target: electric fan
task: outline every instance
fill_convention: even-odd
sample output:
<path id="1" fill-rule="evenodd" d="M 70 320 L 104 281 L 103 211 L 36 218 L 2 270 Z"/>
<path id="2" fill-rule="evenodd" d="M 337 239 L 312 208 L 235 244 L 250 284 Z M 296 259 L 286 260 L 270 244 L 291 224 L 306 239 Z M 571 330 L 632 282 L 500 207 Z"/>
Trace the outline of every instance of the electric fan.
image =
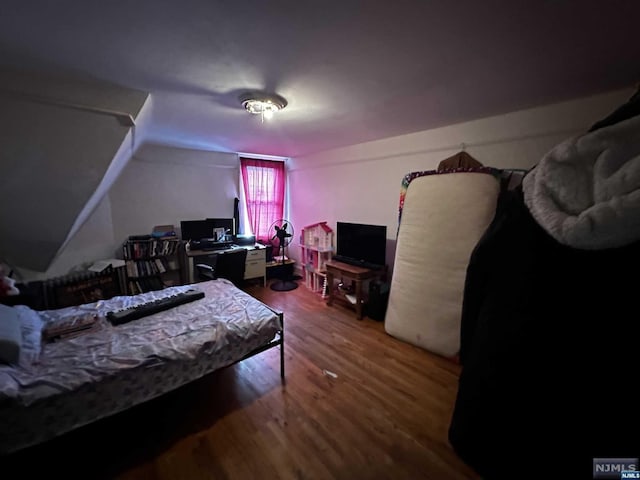
<path id="1" fill-rule="evenodd" d="M 290 222 L 284 219 L 281 219 L 274 222 L 268 230 L 275 233 L 271 239 L 272 246 L 276 240 L 277 242 L 278 253 L 275 258 L 280 258 L 281 262 L 280 274 L 280 278 L 271 284 L 270 289 L 277 291 L 289 291 L 297 288 L 298 284 L 288 278 L 285 272 L 285 249 L 291 241 L 294 233 L 294 229 Z"/>

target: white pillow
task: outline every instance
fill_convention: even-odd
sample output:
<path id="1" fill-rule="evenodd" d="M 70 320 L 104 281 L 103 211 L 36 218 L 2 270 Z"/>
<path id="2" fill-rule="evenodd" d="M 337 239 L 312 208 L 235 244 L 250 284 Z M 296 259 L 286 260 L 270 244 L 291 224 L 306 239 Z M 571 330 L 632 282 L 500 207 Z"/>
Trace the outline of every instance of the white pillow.
<path id="1" fill-rule="evenodd" d="M 26 306 L 22 305 L 11 307 L 0 304 L 0 323 L 4 324 L 6 319 L 14 318 L 6 321 L 11 322 L 17 322 L 21 336 L 19 339 L 19 357 L 18 364 L 24 367 L 28 367 L 39 360 L 41 351 L 41 346 L 42 330 L 44 324 L 38 312 Z"/>

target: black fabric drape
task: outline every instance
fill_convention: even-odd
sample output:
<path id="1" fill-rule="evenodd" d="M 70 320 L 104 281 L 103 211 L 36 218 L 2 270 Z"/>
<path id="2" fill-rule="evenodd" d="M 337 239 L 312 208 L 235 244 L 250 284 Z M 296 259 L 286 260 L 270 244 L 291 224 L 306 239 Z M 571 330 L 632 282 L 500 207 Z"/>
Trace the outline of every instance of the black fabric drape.
<path id="1" fill-rule="evenodd" d="M 234 204 L 233 217 L 234 218 L 235 230 L 234 235 L 238 235 L 239 233 L 243 233 L 245 232 L 241 232 L 240 226 L 239 209 L 239 198 L 236 197 L 234 200 Z"/>
<path id="2" fill-rule="evenodd" d="M 487 479 L 508 477 L 517 471 L 519 478 L 591 478 L 592 457 L 638 457 L 640 452 L 640 417 L 634 392 L 640 360 L 638 341 L 640 322 L 637 282 L 640 264 L 640 242 L 622 248 L 594 251 L 573 249 L 557 243 L 535 222 L 524 203 L 522 192 L 519 188 L 502 196 L 495 219 L 472 253 L 464 293 L 461 333 L 461 361 L 463 365 L 457 397 L 449 431 L 450 442 L 461 458 Z M 559 472 L 575 475 L 570 477 L 559 477 Z"/>

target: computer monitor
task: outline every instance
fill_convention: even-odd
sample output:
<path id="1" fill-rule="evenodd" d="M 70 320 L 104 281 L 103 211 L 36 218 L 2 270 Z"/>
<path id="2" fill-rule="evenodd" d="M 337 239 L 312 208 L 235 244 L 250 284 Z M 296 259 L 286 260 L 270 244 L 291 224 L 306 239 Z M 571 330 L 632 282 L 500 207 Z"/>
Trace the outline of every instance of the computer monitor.
<path id="1" fill-rule="evenodd" d="M 183 241 L 199 241 L 204 238 L 212 238 L 213 232 L 213 228 L 211 222 L 204 220 L 189 220 L 180 222 L 181 228 L 181 237 Z"/>
<path id="2" fill-rule="evenodd" d="M 212 231 L 217 228 L 224 228 L 227 235 L 231 235 L 235 239 L 237 235 L 237 230 L 234 218 L 208 218 L 206 219 L 209 223 Z"/>

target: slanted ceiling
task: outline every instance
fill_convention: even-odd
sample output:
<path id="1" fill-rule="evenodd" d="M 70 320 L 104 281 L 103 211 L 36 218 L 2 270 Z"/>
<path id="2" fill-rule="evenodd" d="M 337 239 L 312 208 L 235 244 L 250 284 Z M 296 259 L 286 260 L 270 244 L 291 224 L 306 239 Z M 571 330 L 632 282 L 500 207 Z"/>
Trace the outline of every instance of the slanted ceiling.
<path id="1" fill-rule="evenodd" d="M 101 82 L 81 81 L 5 70 L 0 73 L 0 163 L 3 173 L 0 177 L 0 187 L 3 197 L 0 207 L 0 258 L 13 266 L 44 272 L 64 246 L 82 224 L 78 219 L 85 219 L 107 189 L 124 165 L 116 153 L 121 151 L 133 133 L 130 120 L 139 116 L 148 97 L 148 93 L 124 88 Z"/>
<path id="2" fill-rule="evenodd" d="M 232 153 L 243 152 L 296 158 L 339 147 L 408 134 L 495 115 L 631 87 L 640 79 L 640 43 L 634 37 L 640 15 L 639 0 L 460 0 L 332 1 L 266 0 L 96 1 L 62 0 L 3 0 L 0 18 L 0 65 L 89 76 L 151 93 L 154 107 L 148 140 L 166 145 Z M 284 96 L 289 105 L 270 123 L 244 112 L 238 96 L 255 88 Z"/>

